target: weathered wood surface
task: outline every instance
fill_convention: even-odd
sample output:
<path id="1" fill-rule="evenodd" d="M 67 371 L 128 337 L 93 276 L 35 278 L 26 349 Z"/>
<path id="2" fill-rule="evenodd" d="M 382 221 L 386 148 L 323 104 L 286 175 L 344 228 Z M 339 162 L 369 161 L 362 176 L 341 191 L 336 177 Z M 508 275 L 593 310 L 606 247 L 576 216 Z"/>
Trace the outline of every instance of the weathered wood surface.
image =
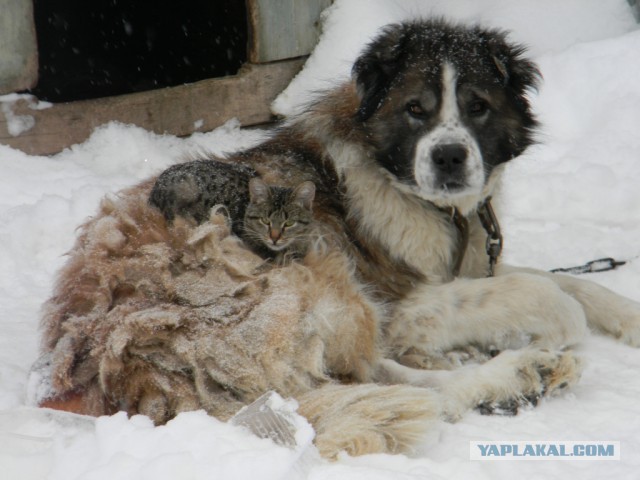
<path id="1" fill-rule="evenodd" d="M 250 31 L 249 52 L 249 61 L 255 63 L 268 62 L 301 56 L 309 54 L 316 45 L 320 32 L 320 16 L 322 11 L 332 4 L 332 0 L 247 0 L 247 14 L 249 18 Z"/>
<path id="2" fill-rule="evenodd" d="M 85 140 L 97 126 L 113 121 L 136 125 L 160 134 L 165 133 L 182 136 L 198 131 L 210 131 L 235 116 L 243 126 L 260 124 L 274 119 L 269 108 L 272 101 L 286 86 L 302 66 L 304 59 L 295 59 L 275 63 L 258 65 L 248 64 L 235 76 L 204 80 L 196 83 L 146 92 L 99 99 L 57 104 L 45 109 L 36 109 L 25 99 L 10 104 L 4 103 L 0 112 L 0 142 L 30 154 L 46 155 L 58 152 L 67 147 Z M 24 131 L 16 135 L 16 117 L 26 119 Z"/>
<path id="3" fill-rule="evenodd" d="M 38 77 L 38 59 L 32 0 L 0 0 L 0 94 L 22 90 L 34 86 Z"/>

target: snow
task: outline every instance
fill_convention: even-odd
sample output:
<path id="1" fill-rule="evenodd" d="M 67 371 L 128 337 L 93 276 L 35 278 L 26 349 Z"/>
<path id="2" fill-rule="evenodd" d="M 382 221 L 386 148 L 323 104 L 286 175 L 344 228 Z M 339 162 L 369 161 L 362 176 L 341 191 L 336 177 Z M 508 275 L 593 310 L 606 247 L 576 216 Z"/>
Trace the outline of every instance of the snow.
<path id="1" fill-rule="evenodd" d="M 513 41 L 527 45 L 533 58 L 552 52 L 563 52 L 574 44 L 611 38 L 638 29 L 631 11 L 625 0 L 612 0 L 604 2 L 600 0 L 538 0 L 534 2 L 501 0 L 351 0 L 335 2 L 324 14 L 323 36 L 301 72 L 275 101 L 273 107 L 274 111 L 283 115 L 295 113 L 309 100 L 309 93 L 324 90 L 335 84 L 336 79 L 348 78 L 353 63 L 364 44 L 375 36 L 379 28 L 389 23 L 429 16 L 441 16 L 461 22 L 477 23 L 511 31 Z"/>
<path id="2" fill-rule="evenodd" d="M 36 98 L 30 95 L 23 95 L 14 93 L 0 96 L 0 109 L 6 120 L 8 133 L 12 136 L 18 136 L 28 131 L 35 126 L 35 120 L 33 116 L 29 115 L 16 115 L 11 108 L 14 103 L 18 101 L 23 101 L 27 103 L 28 108 L 35 110 L 40 110 L 51 107 L 52 103 L 37 100 Z"/>
<path id="3" fill-rule="evenodd" d="M 72 247 L 77 226 L 95 211 L 100 198 L 154 174 L 190 153 L 206 150 L 219 154 L 256 144 L 263 136 L 258 130 L 241 130 L 233 120 L 220 129 L 182 139 L 116 123 L 99 127 L 87 141 L 51 157 L 30 156 L 0 145 L 0 265 L 0 452 L 0 478 L 5 479 L 268 479 L 469 479 L 533 478 L 638 479 L 640 453 L 640 351 L 599 336 L 592 336 L 576 349 L 587 365 L 580 383 L 570 391 L 512 417 L 490 417 L 471 412 L 458 423 L 437 425 L 411 456 L 372 455 L 329 462 L 318 457 L 302 418 L 298 424 L 299 447 L 291 449 L 254 436 L 245 428 L 222 422 L 199 412 L 183 413 L 163 427 L 153 427 L 146 417 L 127 418 L 123 413 L 97 419 L 33 408 L 26 398 L 28 370 L 37 357 L 39 309 L 50 293 L 55 272 L 65 261 L 64 253 Z M 546 269 L 580 264 L 597 257 L 612 256 L 629 262 L 615 271 L 588 275 L 590 279 L 640 301 L 640 63 L 640 31 L 625 0 L 508 1 L 504 0 L 337 0 L 325 15 L 323 38 L 304 69 L 274 104 L 277 111 L 291 114 L 314 93 L 346 77 L 359 48 L 385 23 L 432 13 L 512 29 L 511 39 L 528 44 L 545 80 L 532 102 L 544 126 L 539 144 L 508 165 L 500 220 L 506 236 L 505 260 L 510 263 Z M 621 461 L 478 462 L 469 460 L 469 442 L 488 440 L 600 440 L 621 442 Z M 3 112 L 17 98 L 2 98 Z"/>

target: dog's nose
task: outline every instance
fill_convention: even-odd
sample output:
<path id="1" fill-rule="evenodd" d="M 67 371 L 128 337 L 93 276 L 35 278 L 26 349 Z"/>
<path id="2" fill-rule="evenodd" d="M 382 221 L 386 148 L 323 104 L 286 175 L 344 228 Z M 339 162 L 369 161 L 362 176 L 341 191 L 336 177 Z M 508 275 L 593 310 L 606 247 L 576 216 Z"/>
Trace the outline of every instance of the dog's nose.
<path id="1" fill-rule="evenodd" d="M 467 157 L 467 150 L 463 145 L 457 144 L 446 144 L 437 146 L 432 151 L 431 156 L 434 164 L 438 170 L 444 173 L 451 174 L 458 173 L 463 166 Z"/>

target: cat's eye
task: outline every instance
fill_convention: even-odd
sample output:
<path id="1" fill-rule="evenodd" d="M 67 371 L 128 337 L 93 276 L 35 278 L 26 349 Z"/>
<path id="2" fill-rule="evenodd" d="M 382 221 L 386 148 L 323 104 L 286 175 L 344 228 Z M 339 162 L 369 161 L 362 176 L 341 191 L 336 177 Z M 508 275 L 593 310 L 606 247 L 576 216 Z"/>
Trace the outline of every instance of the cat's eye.
<path id="1" fill-rule="evenodd" d="M 296 221 L 292 220 L 288 220 L 283 224 L 285 225 L 283 226 L 288 228 L 294 226 L 296 223 Z"/>
<path id="2" fill-rule="evenodd" d="M 260 217 L 260 222 L 267 226 L 271 225 L 271 223 L 270 219 L 266 217 L 262 217 L 261 219 Z"/>

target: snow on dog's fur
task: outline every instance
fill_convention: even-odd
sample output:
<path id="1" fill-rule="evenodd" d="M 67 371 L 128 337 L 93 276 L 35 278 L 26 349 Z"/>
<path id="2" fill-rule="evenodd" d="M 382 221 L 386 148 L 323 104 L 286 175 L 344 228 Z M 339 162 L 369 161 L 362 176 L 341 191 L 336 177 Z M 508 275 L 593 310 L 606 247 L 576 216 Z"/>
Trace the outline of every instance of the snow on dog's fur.
<path id="1" fill-rule="evenodd" d="M 595 285 L 568 277 L 499 266 L 496 277 L 486 278 L 488 267 L 484 233 L 475 212 L 480 202 L 497 195 L 503 164 L 527 149 L 535 124 L 526 96 L 538 78 L 536 68 L 501 32 L 475 27 L 453 26 L 437 19 L 390 26 L 368 45 L 354 66 L 352 81 L 325 94 L 302 115 L 287 122 L 265 144 L 225 159 L 254 167 L 267 183 L 292 186 L 309 179 L 315 183 L 314 219 L 318 226 L 318 240 L 304 260 L 279 268 L 270 268 L 230 233 L 225 217 L 215 209 L 209 222 L 199 226 L 178 218 L 171 226 L 147 200 L 155 178 L 103 200 L 97 215 L 84 224 L 43 314 L 43 354 L 37 366 L 52 387 L 40 404 L 98 415 L 119 410 L 147 415 L 160 424 L 182 411 L 202 408 L 224 420 L 269 389 L 299 400 L 300 412 L 314 424 L 319 451 L 330 458 L 343 449 L 352 454 L 407 451 L 433 420 L 455 420 L 472 407 L 489 411 L 533 401 L 573 384 L 580 375 L 580 364 L 566 348 L 580 341 L 590 326 L 637 346 L 640 342 L 640 306 Z M 469 220 L 469 244 L 457 279 L 454 274 L 460 234 L 450 215 L 454 208 Z"/>

